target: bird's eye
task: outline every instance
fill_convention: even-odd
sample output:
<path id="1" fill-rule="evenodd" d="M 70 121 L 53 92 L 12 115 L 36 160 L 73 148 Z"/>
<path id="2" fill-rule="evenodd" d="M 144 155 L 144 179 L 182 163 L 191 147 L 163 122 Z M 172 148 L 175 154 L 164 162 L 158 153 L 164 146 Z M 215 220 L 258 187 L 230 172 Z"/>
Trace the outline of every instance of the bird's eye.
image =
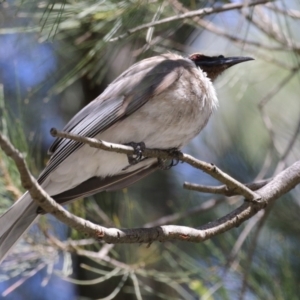
<path id="1" fill-rule="evenodd" d="M 222 59 L 225 58 L 223 55 L 219 55 L 218 58 Z"/>

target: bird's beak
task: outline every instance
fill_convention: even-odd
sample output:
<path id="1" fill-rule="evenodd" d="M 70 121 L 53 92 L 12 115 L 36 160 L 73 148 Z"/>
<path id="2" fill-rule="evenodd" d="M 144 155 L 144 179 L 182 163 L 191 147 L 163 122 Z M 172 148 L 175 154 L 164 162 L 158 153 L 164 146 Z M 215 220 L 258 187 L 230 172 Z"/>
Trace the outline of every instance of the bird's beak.
<path id="1" fill-rule="evenodd" d="M 195 65 L 201 68 L 203 72 L 205 72 L 207 76 L 208 77 L 213 81 L 224 71 L 234 65 L 244 62 L 249 61 L 254 59 L 250 57 L 224 57 L 223 55 L 215 56 L 206 56 L 200 53 L 196 53 L 189 56 L 189 59 L 193 61 Z"/>
<path id="2" fill-rule="evenodd" d="M 217 60 L 216 65 L 220 64 L 223 65 L 227 65 L 228 67 L 244 62 L 252 60 L 254 60 L 253 58 L 249 57 L 227 57 L 223 58 L 219 58 L 221 59 Z"/>
<path id="3" fill-rule="evenodd" d="M 209 59 L 204 59 L 198 62 L 199 65 L 201 66 L 205 66 L 210 67 L 208 66 L 214 67 L 221 66 L 225 66 L 228 68 L 234 65 L 244 62 L 252 60 L 254 60 L 253 58 L 249 57 L 230 57 L 218 56 L 216 57 L 209 57 Z"/>

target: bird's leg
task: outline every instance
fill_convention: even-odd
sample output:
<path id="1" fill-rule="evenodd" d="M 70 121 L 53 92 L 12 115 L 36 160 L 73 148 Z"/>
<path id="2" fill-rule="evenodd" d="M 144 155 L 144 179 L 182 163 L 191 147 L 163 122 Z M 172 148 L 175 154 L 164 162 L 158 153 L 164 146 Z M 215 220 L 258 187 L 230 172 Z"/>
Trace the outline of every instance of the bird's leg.
<path id="1" fill-rule="evenodd" d="M 137 143 L 133 142 L 132 142 L 125 144 L 134 148 L 134 154 L 130 155 L 127 155 L 129 164 L 132 165 L 136 164 L 142 160 L 143 156 L 143 152 L 146 148 L 145 143 L 143 142 Z"/>
<path id="2" fill-rule="evenodd" d="M 171 148 L 166 150 L 170 155 L 174 157 L 174 159 L 173 157 L 170 162 L 170 159 L 164 159 L 158 158 L 158 165 L 161 170 L 168 170 L 172 167 L 178 165 L 179 161 L 180 161 L 179 158 L 181 156 L 182 152 L 176 148 Z"/>

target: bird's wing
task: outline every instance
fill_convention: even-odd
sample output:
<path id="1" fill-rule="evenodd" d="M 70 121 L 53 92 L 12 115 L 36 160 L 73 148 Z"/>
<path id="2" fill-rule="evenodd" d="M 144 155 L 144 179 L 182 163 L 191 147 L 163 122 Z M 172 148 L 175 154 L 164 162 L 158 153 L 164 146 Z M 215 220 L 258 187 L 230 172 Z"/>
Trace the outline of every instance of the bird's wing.
<path id="1" fill-rule="evenodd" d="M 181 68 L 187 64 L 186 60 L 170 54 L 169 55 L 153 57 L 142 61 L 132 66 L 109 85 L 103 93 L 73 117 L 63 130 L 66 131 L 88 137 L 93 137 L 111 126 L 119 120 L 125 118 L 137 110 L 150 99 L 158 95 L 171 86 L 175 81 L 179 79 L 181 72 Z M 38 179 L 41 184 L 51 171 L 58 167 L 61 162 L 63 161 L 83 144 L 67 139 L 57 138 L 49 150 L 52 156 L 47 166 Z"/>
<path id="2" fill-rule="evenodd" d="M 158 169 L 158 164 L 156 159 L 148 159 L 148 164 L 141 167 L 135 170 L 121 174 L 113 176 L 109 176 L 105 178 L 93 177 L 89 179 L 77 186 L 71 189 L 57 195 L 51 197 L 60 204 L 64 204 L 75 199 L 80 197 L 84 197 L 98 193 L 104 191 L 112 191 L 119 190 L 123 188 L 127 187 L 139 180 L 147 176 L 153 172 Z"/>

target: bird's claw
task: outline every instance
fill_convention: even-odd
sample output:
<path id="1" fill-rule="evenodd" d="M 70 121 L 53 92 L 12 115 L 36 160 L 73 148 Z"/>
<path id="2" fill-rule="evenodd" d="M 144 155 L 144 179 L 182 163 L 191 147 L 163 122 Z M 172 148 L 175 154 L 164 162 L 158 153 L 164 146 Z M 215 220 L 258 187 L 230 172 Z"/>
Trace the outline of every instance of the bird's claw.
<path id="1" fill-rule="evenodd" d="M 146 148 L 145 143 L 143 142 L 138 143 L 132 142 L 125 144 L 134 148 L 134 154 L 130 155 L 127 155 L 129 164 L 132 165 L 136 164 L 142 160 L 143 160 L 143 152 Z"/>
<path id="2" fill-rule="evenodd" d="M 36 211 L 36 213 L 40 215 L 41 214 L 45 214 L 46 212 L 42 209 L 44 208 L 38 207 Z"/>
<path id="3" fill-rule="evenodd" d="M 162 170 L 168 170 L 172 168 L 172 167 L 177 165 L 179 162 L 179 160 L 177 159 L 164 159 L 158 158 L 158 167 Z"/>
<path id="4" fill-rule="evenodd" d="M 159 158 L 158 161 L 158 165 L 161 170 L 168 170 L 173 167 L 177 165 L 180 161 L 180 159 L 179 158 L 182 153 L 181 151 L 176 148 L 170 148 L 172 149 L 168 149 L 167 151 L 171 156 L 175 156 L 175 158 L 169 159 L 163 159 Z"/>

